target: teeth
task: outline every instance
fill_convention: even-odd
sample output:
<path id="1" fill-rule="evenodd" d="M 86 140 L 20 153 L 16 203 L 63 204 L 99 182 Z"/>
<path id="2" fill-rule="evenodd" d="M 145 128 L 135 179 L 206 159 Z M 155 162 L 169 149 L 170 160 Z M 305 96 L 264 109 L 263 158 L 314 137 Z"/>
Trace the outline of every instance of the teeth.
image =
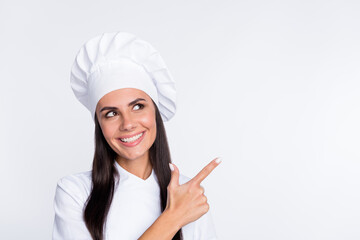
<path id="1" fill-rule="evenodd" d="M 130 138 L 121 138 L 119 139 L 123 142 L 133 142 L 140 138 L 143 134 L 144 133 L 141 133 L 137 135 Z"/>

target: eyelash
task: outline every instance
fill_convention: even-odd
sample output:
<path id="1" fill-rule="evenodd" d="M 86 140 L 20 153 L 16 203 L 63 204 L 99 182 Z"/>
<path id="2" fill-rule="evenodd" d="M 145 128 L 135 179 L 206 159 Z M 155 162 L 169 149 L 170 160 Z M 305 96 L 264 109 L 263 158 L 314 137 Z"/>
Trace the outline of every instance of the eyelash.
<path id="1" fill-rule="evenodd" d="M 139 103 L 137 104 L 135 104 L 134 107 L 138 105 L 140 108 L 138 110 L 145 108 L 144 107 L 144 105 Z M 116 111 L 110 111 L 106 113 L 105 116 L 106 118 L 110 118 L 114 116 L 108 117 L 108 115 L 109 113 L 114 112 Z"/>

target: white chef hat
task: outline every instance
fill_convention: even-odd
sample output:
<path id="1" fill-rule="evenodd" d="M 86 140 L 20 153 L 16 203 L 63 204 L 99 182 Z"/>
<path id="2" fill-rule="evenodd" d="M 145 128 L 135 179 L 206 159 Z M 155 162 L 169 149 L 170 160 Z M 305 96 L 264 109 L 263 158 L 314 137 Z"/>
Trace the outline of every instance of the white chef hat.
<path id="1" fill-rule="evenodd" d="M 163 121 L 168 121 L 174 116 L 176 109 L 176 94 L 175 83 L 162 58 L 158 52 L 147 42 L 138 38 L 133 34 L 125 32 L 112 32 L 101 34 L 87 41 L 78 52 L 72 66 L 70 79 L 71 87 L 76 97 L 91 113 L 93 120 L 94 120 L 96 106 L 99 100 L 106 94 L 114 90 L 125 88 L 134 88 L 142 90 L 149 95 L 156 104 L 160 112 Z"/>

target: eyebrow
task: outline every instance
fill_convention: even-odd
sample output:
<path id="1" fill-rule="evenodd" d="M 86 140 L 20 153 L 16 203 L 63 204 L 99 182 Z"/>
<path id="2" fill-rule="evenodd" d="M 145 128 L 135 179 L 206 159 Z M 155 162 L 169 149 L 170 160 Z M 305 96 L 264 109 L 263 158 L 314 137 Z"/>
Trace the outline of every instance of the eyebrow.
<path id="1" fill-rule="evenodd" d="M 140 101 L 146 101 L 146 100 L 142 98 L 138 98 L 134 100 L 128 104 L 129 107 L 135 104 Z M 109 110 L 116 110 L 117 108 L 118 107 L 107 106 L 103 107 L 100 111 L 100 114 L 102 111 Z"/>

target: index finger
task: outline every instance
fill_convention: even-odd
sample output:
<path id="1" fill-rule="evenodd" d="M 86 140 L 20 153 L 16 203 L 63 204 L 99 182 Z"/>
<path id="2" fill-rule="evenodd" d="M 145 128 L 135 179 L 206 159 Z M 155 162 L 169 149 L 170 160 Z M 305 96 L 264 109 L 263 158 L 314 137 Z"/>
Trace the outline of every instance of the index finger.
<path id="1" fill-rule="evenodd" d="M 200 184 L 215 168 L 216 167 L 220 164 L 221 160 L 220 158 L 216 158 L 213 160 L 200 171 L 191 181 Z"/>

